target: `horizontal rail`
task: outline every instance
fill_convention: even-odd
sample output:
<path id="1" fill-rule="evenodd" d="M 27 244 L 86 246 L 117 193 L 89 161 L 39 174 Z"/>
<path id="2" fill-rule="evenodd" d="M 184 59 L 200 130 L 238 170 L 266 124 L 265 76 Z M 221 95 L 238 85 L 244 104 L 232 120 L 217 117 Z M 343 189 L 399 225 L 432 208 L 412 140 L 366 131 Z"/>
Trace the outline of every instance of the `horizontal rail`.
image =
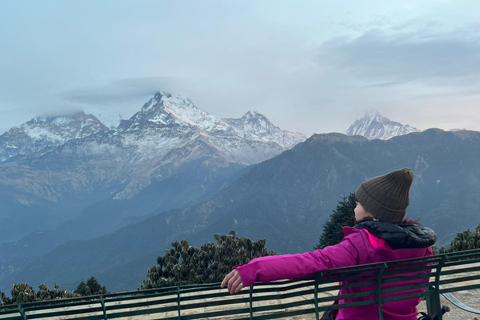
<path id="1" fill-rule="evenodd" d="M 178 319 L 187 320 L 215 317 L 219 319 L 223 317 L 239 319 L 272 319 L 309 314 L 316 314 L 328 310 L 375 304 L 381 305 L 387 302 L 415 298 L 430 298 L 442 294 L 453 303 L 455 298 L 449 293 L 463 290 L 480 289 L 480 249 L 470 251 L 380 263 L 326 270 L 322 271 L 313 279 L 284 280 L 271 283 L 257 283 L 235 295 L 230 295 L 227 291 L 219 289 L 220 283 L 196 285 L 188 285 L 57 300 L 19 304 L 0 307 L 0 319 L 15 320 L 42 319 L 71 319 L 82 320 L 126 318 L 140 319 L 149 314 L 149 319 L 168 320 Z M 365 291 L 357 292 L 348 290 L 363 287 Z M 331 305 L 334 301 L 339 299 L 343 300 L 342 304 Z M 343 289 L 347 293 L 339 296 L 338 291 Z M 465 309 L 477 310 L 464 305 Z"/>

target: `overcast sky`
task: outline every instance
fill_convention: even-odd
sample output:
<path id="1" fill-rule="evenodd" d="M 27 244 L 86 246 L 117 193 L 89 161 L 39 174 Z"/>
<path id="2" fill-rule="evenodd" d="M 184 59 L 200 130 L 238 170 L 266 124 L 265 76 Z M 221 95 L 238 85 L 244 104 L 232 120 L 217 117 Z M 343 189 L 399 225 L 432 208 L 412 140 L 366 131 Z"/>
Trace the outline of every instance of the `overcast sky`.
<path id="1" fill-rule="evenodd" d="M 249 110 L 260 112 L 281 128 L 304 133 L 345 132 L 354 121 L 374 108 L 389 119 L 424 129 L 435 127 L 445 129 L 463 128 L 480 131 L 480 0 L 429 0 L 257 1 L 147 1 L 97 0 L 43 1 L 1 0 L 0 39 L 0 133 L 13 126 L 18 126 L 36 116 L 66 114 L 81 110 L 109 119 L 130 118 L 155 92 L 160 90 L 188 97 L 200 108 L 219 117 L 240 117 Z"/>

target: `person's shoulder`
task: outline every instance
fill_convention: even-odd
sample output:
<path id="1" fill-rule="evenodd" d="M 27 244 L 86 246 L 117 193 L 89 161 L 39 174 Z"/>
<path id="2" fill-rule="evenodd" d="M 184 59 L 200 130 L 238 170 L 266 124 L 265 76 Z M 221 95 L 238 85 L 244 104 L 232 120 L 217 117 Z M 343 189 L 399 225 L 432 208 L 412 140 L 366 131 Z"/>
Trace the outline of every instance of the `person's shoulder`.
<path id="1" fill-rule="evenodd" d="M 351 256 L 358 260 L 360 256 L 365 254 L 367 250 L 367 245 L 368 239 L 366 235 L 363 230 L 352 227 L 343 227 L 344 238 L 341 242 L 335 245 L 325 248 L 325 249 L 329 248 L 328 252 L 333 252 L 336 254 L 339 252 L 345 252 L 345 250 L 349 252 Z"/>
<path id="2" fill-rule="evenodd" d="M 369 242 L 368 241 L 368 236 L 364 230 L 358 228 L 352 227 L 343 227 L 344 238 L 343 239 L 341 243 L 345 243 L 343 244 L 349 243 L 353 246 L 357 247 L 360 246 L 365 246 L 365 243 Z"/>
<path id="3" fill-rule="evenodd" d="M 342 228 L 343 230 L 344 237 L 345 237 L 353 235 L 362 235 L 362 230 L 354 227 L 349 227 L 347 226 Z"/>

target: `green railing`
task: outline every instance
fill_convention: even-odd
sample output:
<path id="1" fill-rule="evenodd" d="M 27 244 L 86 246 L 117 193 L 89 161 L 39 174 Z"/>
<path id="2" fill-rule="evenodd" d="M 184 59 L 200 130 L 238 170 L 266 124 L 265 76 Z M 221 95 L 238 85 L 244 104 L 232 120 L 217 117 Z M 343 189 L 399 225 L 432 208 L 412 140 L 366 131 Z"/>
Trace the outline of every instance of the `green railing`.
<path id="1" fill-rule="evenodd" d="M 231 296 L 226 289 L 219 289 L 219 284 L 189 285 L 148 290 L 109 294 L 81 298 L 47 301 L 4 306 L 0 307 L 0 319 L 77 319 L 82 320 L 105 319 L 161 319 L 165 320 L 216 319 L 274 319 L 307 315 L 312 318 L 319 319 L 324 311 L 328 310 L 375 304 L 378 305 L 379 319 L 383 319 L 382 306 L 386 302 L 412 298 L 421 298 L 427 300 L 427 312 L 431 315 L 440 310 L 440 294 L 480 288 L 480 249 L 421 258 L 327 270 L 321 272 L 313 279 L 288 280 L 271 283 L 257 283 Z M 365 287 L 366 291 L 339 296 L 338 291 L 343 288 Z M 344 300 L 342 304 L 332 304 L 339 299 Z"/>

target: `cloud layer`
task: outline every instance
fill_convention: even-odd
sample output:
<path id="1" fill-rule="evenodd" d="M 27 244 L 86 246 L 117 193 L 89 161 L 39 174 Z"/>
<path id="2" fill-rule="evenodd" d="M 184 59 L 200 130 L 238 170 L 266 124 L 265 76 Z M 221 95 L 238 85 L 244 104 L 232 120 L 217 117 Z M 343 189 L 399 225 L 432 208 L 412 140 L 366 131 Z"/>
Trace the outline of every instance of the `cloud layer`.
<path id="1" fill-rule="evenodd" d="M 332 65 L 336 68 L 365 81 L 379 82 L 393 85 L 401 83 L 419 81 L 426 84 L 439 85 L 471 85 L 471 80 L 480 81 L 480 35 L 472 35 L 467 31 L 458 30 L 454 32 L 443 34 L 422 34 L 406 33 L 390 35 L 379 31 L 371 31 L 353 39 L 336 39 L 325 42 L 319 47 L 319 63 Z M 470 36 L 465 38 L 464 33 Z"/>

